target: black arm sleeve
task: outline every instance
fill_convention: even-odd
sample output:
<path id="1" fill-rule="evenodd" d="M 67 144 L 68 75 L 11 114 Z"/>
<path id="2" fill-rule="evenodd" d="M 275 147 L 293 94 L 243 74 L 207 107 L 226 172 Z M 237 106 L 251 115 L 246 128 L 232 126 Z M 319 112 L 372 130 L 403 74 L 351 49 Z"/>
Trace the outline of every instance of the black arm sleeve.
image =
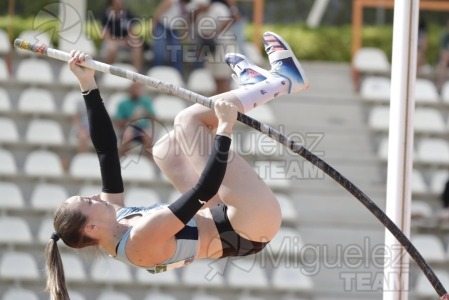
<path id="1" fill-rule="evenodd" d="M 117 139 L 113 127 L 112 122 L 101 98 L 99 89 L 91 90 L 89 94 L 84 96 L 85 103 L 88 117 L 90 134 L 92 142 L 96 150 L 100 164 L 102 180 L 102 191 L 106 193 L 121 193 L 124 191 L 117 145 Z"/>
<path id="2" fill-rule="evenodd" d="M 188 223 L 207 201 L 211 199 L 218 191 L 225 175 L 226 170 L 231 139 L 225 136 L 216 135 L 215 138 L 212 150 L 205 167 L 196 185 L 174 202 L 167 207 L 185 224 Z"/>

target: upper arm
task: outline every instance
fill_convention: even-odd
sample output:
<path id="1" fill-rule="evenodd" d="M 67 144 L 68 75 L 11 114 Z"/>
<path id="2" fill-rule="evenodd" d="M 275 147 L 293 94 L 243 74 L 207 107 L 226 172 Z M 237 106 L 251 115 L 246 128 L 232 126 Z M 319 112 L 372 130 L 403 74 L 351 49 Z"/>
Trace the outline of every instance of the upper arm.
<path id="1" fill-rule="evenodd" d="M 101 199 L 108 202 L 112 204 L 115 204 L 121 206 L 125 206 L 124 199 L 124 193 L 109 193 L 101 192 Z"/>
<path id="2" fill-rule="evenodd" d="M 171 256 L 174 249 L 174 243 L 176 243 L 175 234 L 181 230 L 184 226 L 171 212 L 168 208 L 162 208 L 156 212 L 142 217 L 138 223 L 133 226 L 130 237 L 127 244 L 127 255 L 131 262 L 139 262 L 139 265 L 154 265 L 167 259 L 167 256 Z"/>
<path id="3" fill-rule="evenodd" d="M 169 240 L 185 226 L 171 211 L 171 210 L 166 207 L 142 218 L 138 225 L 134 226 L 134 237 L 142 241 L 150 239 L 154 243 L 163 242 Z"/>

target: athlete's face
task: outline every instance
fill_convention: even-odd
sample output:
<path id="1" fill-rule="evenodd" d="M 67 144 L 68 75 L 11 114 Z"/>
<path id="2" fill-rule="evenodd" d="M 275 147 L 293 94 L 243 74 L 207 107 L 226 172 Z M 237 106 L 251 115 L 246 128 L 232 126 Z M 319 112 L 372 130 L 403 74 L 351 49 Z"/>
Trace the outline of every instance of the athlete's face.
<path id="1" fill-rule="evenodd" d="M 112 222 L 116 220 L 115 215 L 115 209 L 108 202 L 101 199 L 99 193 L 88 197 L 76 196 L 70 198 L 66 200 L 69 205 L 78 210 L 88 219 L 87 223 L 91 225 L 94 224 L 99 225 L 105 222 Z"/>

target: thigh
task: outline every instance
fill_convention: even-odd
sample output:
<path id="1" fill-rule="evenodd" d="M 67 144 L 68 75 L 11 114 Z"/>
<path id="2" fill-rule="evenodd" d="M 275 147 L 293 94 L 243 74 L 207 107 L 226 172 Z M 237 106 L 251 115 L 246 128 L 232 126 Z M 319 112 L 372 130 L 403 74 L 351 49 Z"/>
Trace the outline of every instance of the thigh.
<path id="1" fill-rule="evenodd" d="M 191 189 L 197 182 L 199 178 L 199 174 L 195 170 L 193 166 L 182 151 L 174 136 L 173 130 L 153 145 L 153 158 L 155 162 L 170 182 L 180 193 L 184 193 Z M 203 208 L 214 206 L 221 202 L 219 196 L 217 195 L 206 204 Z"/>
<path id="2" fill-rule="evenodd" d="M 232 152 L 225 178 L 219 192 L 219 196 L 228 207 L 227 213 L 230 222 L 235 231 L 250 240 L 257 241 L 264 241 L 271 240 L 277 232 L 281 223 L 281 216 L 280 207 L 272 191 L 247 162 L 236 153 Z"/>

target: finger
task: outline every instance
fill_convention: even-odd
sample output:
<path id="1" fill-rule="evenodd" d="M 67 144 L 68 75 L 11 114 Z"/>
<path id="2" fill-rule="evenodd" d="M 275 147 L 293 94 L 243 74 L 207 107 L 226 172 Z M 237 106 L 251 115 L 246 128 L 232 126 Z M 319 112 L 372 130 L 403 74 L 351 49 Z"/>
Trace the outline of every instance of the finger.
<path id="1" fill-rule="evenodd" d="M 79 56 L 79 60 L 83 62 L 83 60 L 84 62 L 86 58 L 86 54 L 83 52 L 81 52 Z"/>
<path id="2" fill-rule="evenodd" d="M 75 56 L 78 63 L 79 61 L 79 57 L 81 53 L 82 52 L 78 50 L 75 52 Z"/>
<path id="3" fill-rule="evenodd" d="M 76 51 L 76 50 L 74 50 L 74 49 L 70 51 L 70 56 L 74 57 L 73 56 L 75 55 Z"/>
<path id="4" fill-rule="evenodd" d="M 75 66 L 76 59 L 75 57 L 71 57 L 69 61 L 68 62 L 70 68 L 72 71 Z"/>

